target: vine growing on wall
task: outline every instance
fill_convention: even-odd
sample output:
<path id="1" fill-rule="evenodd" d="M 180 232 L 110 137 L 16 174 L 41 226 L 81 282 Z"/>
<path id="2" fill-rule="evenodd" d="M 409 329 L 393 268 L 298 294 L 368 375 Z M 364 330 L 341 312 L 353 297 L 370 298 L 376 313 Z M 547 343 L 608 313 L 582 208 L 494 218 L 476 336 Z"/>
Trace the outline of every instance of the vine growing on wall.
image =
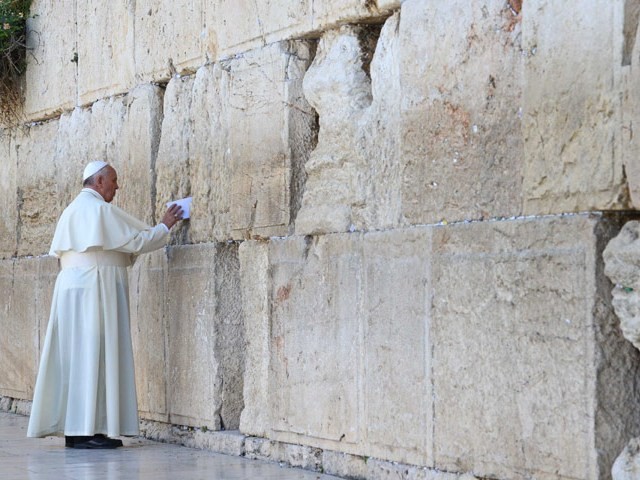
<path id="1" fill-rule="evenodd" d="M 0 0 L 0 124 L 10 125 L 16 122 L 20 115 L 22 97 L 19 82 L 20 76 L 25 72 L 27 47 L 26 42 L 26 22 L 32 0 Z"/>

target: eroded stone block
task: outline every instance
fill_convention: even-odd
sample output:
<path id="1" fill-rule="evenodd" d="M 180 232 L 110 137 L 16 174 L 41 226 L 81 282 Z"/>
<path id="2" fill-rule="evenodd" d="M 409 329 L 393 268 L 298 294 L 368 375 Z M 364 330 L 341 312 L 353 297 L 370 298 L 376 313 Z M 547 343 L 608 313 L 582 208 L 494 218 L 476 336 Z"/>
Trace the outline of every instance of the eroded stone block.
<path id="1" fill-rule="evenodd" d="M 279 1 L 270 3 L 256 2 L 248 0 L 239 0 L 233 1 L 223 0 L 207 6 L 208 30 L 215 30 L 219 58 L 226 58 L 238 53 L 284 40 L 305 37 L 312 33 L 330 29 L 345 24 L 376 20 L 387 14 L 390 9 L 400 7 L 400 2 L 396 0 L 382 0 L 378 3 L 362 0 L 338 0 L 319 2 L 311 0 Z"/>
<path id="2" fill-rule="evenodd" d="M 26 117 L 34 120 L 53 116 L 76 105 L 77 76 L 75 0 L 62 0 L 54 2 L 42 0 L 33 0 L 31 7 L 32 18 L 28 20 L 28 46 L 31 50 L 27 58 L 25 101 L 24 109 Z"/>
<path id="3" fill-rule="evenodd" d="M 76 3 L 76 7 L 70 9 L 76 11 L 77 33 L 76 52 L 71 52 L 72 58 L 77 52 L 78 104 L 86 105 L 105 97 L 126 92 L 135 84 L 134 48 L 135 42 L 134 14 L 133 9 L 137 3 L 126 0 L 115 0 L 107 3 L 97 0 L 90 0 Z"/>
<path id="4" fill-rule="evenodd" d="M 33 126 L 16 132 L 16 147 L 12 151 L 12 162 L 15 162 L 20 173 L 17 177 L 18 199 L 18 255 L 37 255 L 47 253 L 54 233 L 56 221 L 63 210 L 57 200 L 58 186 L 56 180 L 57 174 L 54 162 L 58 121 L 52 121 Z"/>
<path id="5" fill-rule="evenodd" d="M 358 306 L 362 301 L 362 272 L 361 239 L 356 235 L 335 237 L 317 237 L 317 244 L 312 245 L 303 237 L 271 242 L 270 248 L 272 276 L 271 379 L 270 383 L 271 413 L 276 440 L 288 441 L 286 436 L 279 436 L 278 432 L 298 434 L 318 439 L 354 444 L 361 440 L 359 428 L 359 360 L 362 341 L 360 337 Z"/>
<path id="6" fill-rule="evenodd" d="M 282 42 L 217 65 L 204 67 L 198 71 L 191 91 L 192 100 L 181 100 L 191 105 L 188 116 L 204 119 L 193 123 L 188 145 L 189 167 L 194 200 L 190 234 L 193 241 L 239 239 L 286 234 L 300 194 L 299 177 L 314 138 L 315 117 L 303 97 L 301 87 L 302 77 L 310 59 L 308 42 Z M 163 154 L 164 132 L 158 164 L 166 162 L 175 173 L 175 156 L 170 157 Z M 158 171 L 159 191 L 170 190 L 164 186 L 164 172 Z M 166 125 L 174 124 L 164 116 Z"/>
<path id="7" fill-rule="evenodd" d="M 624 41 L 622 18 L 619 11 L 623 2 L 604 0 L 581 0 L 573 4 L 571 16 L 560 3 L 546 0 L 535 0 L 524 3 L 523 20 L 523 49 L 526 54 L 524 96 L 524 212 L 529 214 L 623 208 L 628 201 L 621 143 L 625 127 L 621 124 L 622 116 L 620 74 Z M 594 36 L 601 38 L 600 42 L 593 42 Z"/>
<path id="8" fill-rule="evenodd" d="M 36 293 L 26 286 L 35 285 L 37 278 L 37 261 L 24 261 L 17 265 L 17 260 L 5 260 L 0 263 L 0 285 L 5 293 L 3 305 L 7 314 L 0 317 L 1 326 L 3 334 L 0 338 L 2 354 L 0 360 L 3 374 L 0 378 L 0 394 L 14 398 L 31 398 L 35 381 L 35 368 L 38 349 L 37 341 L 38 335 L 38 327 L 34 302 L 26 298 L 28 293 Z M 16 289 L 16 279 L 21 287 Z"/>
<path id="9" fill-rule="evenodd" d="M 247 241 L 240 244 L 239 252 L 242 301 L 246 342 L 245 349 L 245 366 L 243 388 L 244 407 L 240 419 L 240 429 L 244 434 L 265 437 L 270 426 L 269 409 L 269 347 L 270 343 L 269 330 L 270 319 L 269 310 L 269 280 L 268 275 L 269 265 L 268 246 L 267 242 Z"/>
<path id="10" fill-rule="evenodd" d="M 0 338 L 0 367 L 4 373 L 0 377 L 0 395 L 21 399 L 32 399 L 40 353 L 41 332 L 46 328 L 52 291 L 52 268 L 57 269 L 57 264 L 46 258 L 31 258 L 0 261 L 0 285 L 4 293 L 2 307 L 5 315 L 0 316 L 0 324 L 3 334 Z"/>
<path id="11" fill-rule="evenodd" d="M 367 459 L 361 456 L 351 455 L 339 452 L 329 451 L 325 450 L 322 454 L 322 464 L 324 473 L 331 475 L 359 480 L 363 480 L 367 478 Z"/>
<path id="12" fill-rule="evenodd" d="M 431 336 L 430 329 L 431 275 L 430 262 L 431 230 L 408 230 L 365 234 L 363 255 L 365 280 L 364 316 L 362 320 L 364 361 L 363 395 L 367 413 L 363 419 L 369 455 L 381 458 L 389 458 L 389 452 L 395 453 L 392 459 L 412 464 L 432 466 L 433 459 L 433 393 L 431 383 Z"/>
<path id="13" fill-rule="evenodd" d="M 474 3 L 458 0 L 451 2 L 425 2 L 418 0 L 408 0 L 402 4 L 399 38 L 399 84 L 401 88 L 400 152 L 405 165 L 402 176 L 402 213 L 406 222 L 410 224 L 516 215 L 521 212 L 521 178 L 523 147 L 521 124 L 521 106 L 523 63 L 520 44 L 521 30 L 520 20 L 502 0 Z"/>
<path id="14" fill-rule="evenodd" d="M 280 235 L 287 233 L 290 220 L 290 183 L 295 161 L 302 163 L 299 159 L 292 158 L 292 148 L 295 142 L 311 136 L 307 132 L 311 130 L 314 117 L 309 110 L 301 92 L 302 75 L 311 58 L 306 42 L 282 42 L 244 55 L 226 64 L 228 96 L 228 120 L 227 160 L 231 168 L 230 203 L 231 207 L 230 226 L 233 238 L 242 238 L 253 235 L 263 236 Z M 299 122 L 295 122 L 291 111 L 298 108 L 309 113 Z"/>
<path id="15" fill-rule="evenodd" d="M 167 400 L 167 380 L 168 368 L 166 347 L 168 343 L 164 294 L 167 290 L 167 259 L 164 251 L 162 250 L 139 256 L 129 273 L 130 281 L 130 317 L 135 366 L 138 407 L 142 418 L 165 422 L 169 420 Z"/>
<path id="16" fill-rule="evenodd" d="M 18 210 L 17 173 L 17 167 L 16 156 L 11 153 L 12 147 L 12 133 L 8 130 L 0 130 L 0 168 L 0 259 L 9 258 L 16 254 L 17 246 Z"/>
<path id="17" fill-rule="evenodd" d="M 609 306 L 607 282 L 600 282 L 602 241 L 614 231 L 603 219 L 579 216 L 552 219 L 447 227 L 434 229 L 432 280 L 433 287 L 432 336 L 434 407 L 434 442 L 435 468 L 450 471 L 472 471 L 483 477 L 518 478 L 529 476 L 596 479 L 608 472 L 612 462 L 632 432 L 638 431 L 633 375 L 625 365 L 637 363 L 637 355 L 622 342 Z"/>
<path id="18" fill-rule="evenodd" d="M 194 77 L 176 77 L 169 82 L 165 92 L 160 142 L 156 164 L 156 211 L 159 217 L 166 209 L 166 202 L 186 197 L 191 195 L 191 185 L 189 153 L 188 146 L 192 131 L 192 123 L 190 118 L 191 96 L 194 81 Z M 187 226 L 183 223 L 172 229 L 172 237 L 174 241 L 187 235 Z"/>
<path id="19" fill-rule="evenodd" d="M 272 428 L 271 438 L 287 442 L 301 442 L 333 450 L 419 464 L 426 462 L 431 443 L 430 428 L 432 412 L 429 376 L 428 296 L 429 276 L 428 259 L 430 232 L 423 230 L 367 234 L 346 234 L 323 236 L 313 239 L 298 237 L 272 241 L 270 245 L 271 295 L 271 360 L 270 393 Z M 398 292 L 398 282 L 407 285 L 406 296 Z M 313 410 L 304 406 L 314 404 Z"/>
<path id="20" fill-rule="evenodd" d="M 114 163 L 117 169 L 120 186 L 116 198 L 117 204 L 127 212 L 152 226 L 160 221 L 165 209 L 156 212 L 155 184 L 156 176 L 156 161 L 160 140 L 163 105 L 163 90 L 157 86 L 148 84 L 137 87 L 127 95 L 124 101 L 126 110 L 122 128 L 122 136 L 118 141 L 120 148 L 120 155 Z"/>
<path id="21" fill-rule="evenodd" d="M 169 3 L 148 0 L 137 0 L 135 4 L 135 64 L 136 76 L 147 81 L 157 81 L 168 80 L 173 74 L 194 71 L 205 62 L 203 47 L 203 35 L 207 30 L 203 23 L 203 11 L 205 3 L 215 3 L 190 0 L 180 0 Z"/>
<path id="22" fill-rule="evenodd" d="M 94 149 L 95 144 L 92 139 L 102 138 L 102 134 L 92 131 L 92 113 L 89 109 L 77 108 L 71 112 L 61 115 L 58 122 L 58 130 L 56 138 L 55 154 L 56 180 L 58 191 L 57 199 L 59 208 L 58 216 L 62 213 L 63 209 L 76 197 L 82 187 L 82 174 L 85 166 L 90 160 L 100 159 L 101 147 L 97 153 Z"/>
<path id="23" fill-rule="evenodd" d="M 244 365 L 244 356 L 241 346 L 244 342 L 242 317 L 239 299 L 233 294 L 239 291 L 239 270 L 236 245 L 215 244 L 208 245 L 172 248 L 169 252 L 166 307 L 168 344 L 168 376 L 167 380 L 170 421 L 179 424 L 197 426 L 206 426 L 211 429 L 237 428 L 242 407 L 242 373 Z"/>

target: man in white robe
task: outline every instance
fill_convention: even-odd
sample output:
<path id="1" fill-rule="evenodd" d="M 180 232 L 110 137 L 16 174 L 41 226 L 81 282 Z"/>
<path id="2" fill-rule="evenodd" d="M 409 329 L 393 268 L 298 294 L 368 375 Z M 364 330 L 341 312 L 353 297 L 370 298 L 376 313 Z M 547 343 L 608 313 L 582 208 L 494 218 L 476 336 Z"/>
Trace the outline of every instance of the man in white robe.
<path id="1" fill-rule="evenodd" d="M 83 175 L 83 189 L 62 214 L 57 225 L 49 254 L 59 257 L 61 269 L 56 280 L 49 321 L 38 374 L 27 435 L 32 438 L 64 433 L 67 447 L 80 448 L 115 448 L 122 445 L 122 441 L 108 437 L 137 435 L 139 431 L 132 348 L 129 321 L 128 279 L 127 268 L 135 255 L 161 248 L 165 245 L 170 228 L 182 217 L 182 211 L 178 205 L 170 206 L 158 226 L 150 227 L 111 204 L 118 188 L 116 170 L 102 161 L 88 163 Z"/>

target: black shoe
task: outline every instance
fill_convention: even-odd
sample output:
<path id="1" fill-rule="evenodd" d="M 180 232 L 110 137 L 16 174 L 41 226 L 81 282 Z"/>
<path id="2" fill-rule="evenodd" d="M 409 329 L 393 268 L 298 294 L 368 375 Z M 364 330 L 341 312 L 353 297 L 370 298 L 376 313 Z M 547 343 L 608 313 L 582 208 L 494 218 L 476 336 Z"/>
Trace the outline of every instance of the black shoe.
<path id="1" fill-rule="evenodd" d="M 82 438 L 88 438 L 85 440 L 78 440 L 77 437 L 71 448 L 80 449 L 114 449 L 123 446 L 122 441 L 118 439 L 112 439 L 101 435 L 97 435 L 92 437 L 79 437 Z"/>
<path id="2" fill-rule="evenodd" d="M 94 437 L 91 436 L 65 436 L 65 447 L 72 448 L 74 448 L 75 443 L 78 442 L 84 442 Z"/>

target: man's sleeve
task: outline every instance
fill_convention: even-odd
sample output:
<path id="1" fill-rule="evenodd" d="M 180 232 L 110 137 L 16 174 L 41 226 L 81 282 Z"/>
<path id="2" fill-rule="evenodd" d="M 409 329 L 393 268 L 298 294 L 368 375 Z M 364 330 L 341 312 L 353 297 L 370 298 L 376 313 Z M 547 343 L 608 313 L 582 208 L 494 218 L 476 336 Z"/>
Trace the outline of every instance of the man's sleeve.
<path id="1" fill-rule="evenodd" d="M 168 236 L 169 230 L 165 224 L 161 223 L 153 227 L 141 231 L 125 245 L 116 249 L 118 251 L 135 254 L 136 255 L 153 251 L 163 247 L 166 243 Z"/>

